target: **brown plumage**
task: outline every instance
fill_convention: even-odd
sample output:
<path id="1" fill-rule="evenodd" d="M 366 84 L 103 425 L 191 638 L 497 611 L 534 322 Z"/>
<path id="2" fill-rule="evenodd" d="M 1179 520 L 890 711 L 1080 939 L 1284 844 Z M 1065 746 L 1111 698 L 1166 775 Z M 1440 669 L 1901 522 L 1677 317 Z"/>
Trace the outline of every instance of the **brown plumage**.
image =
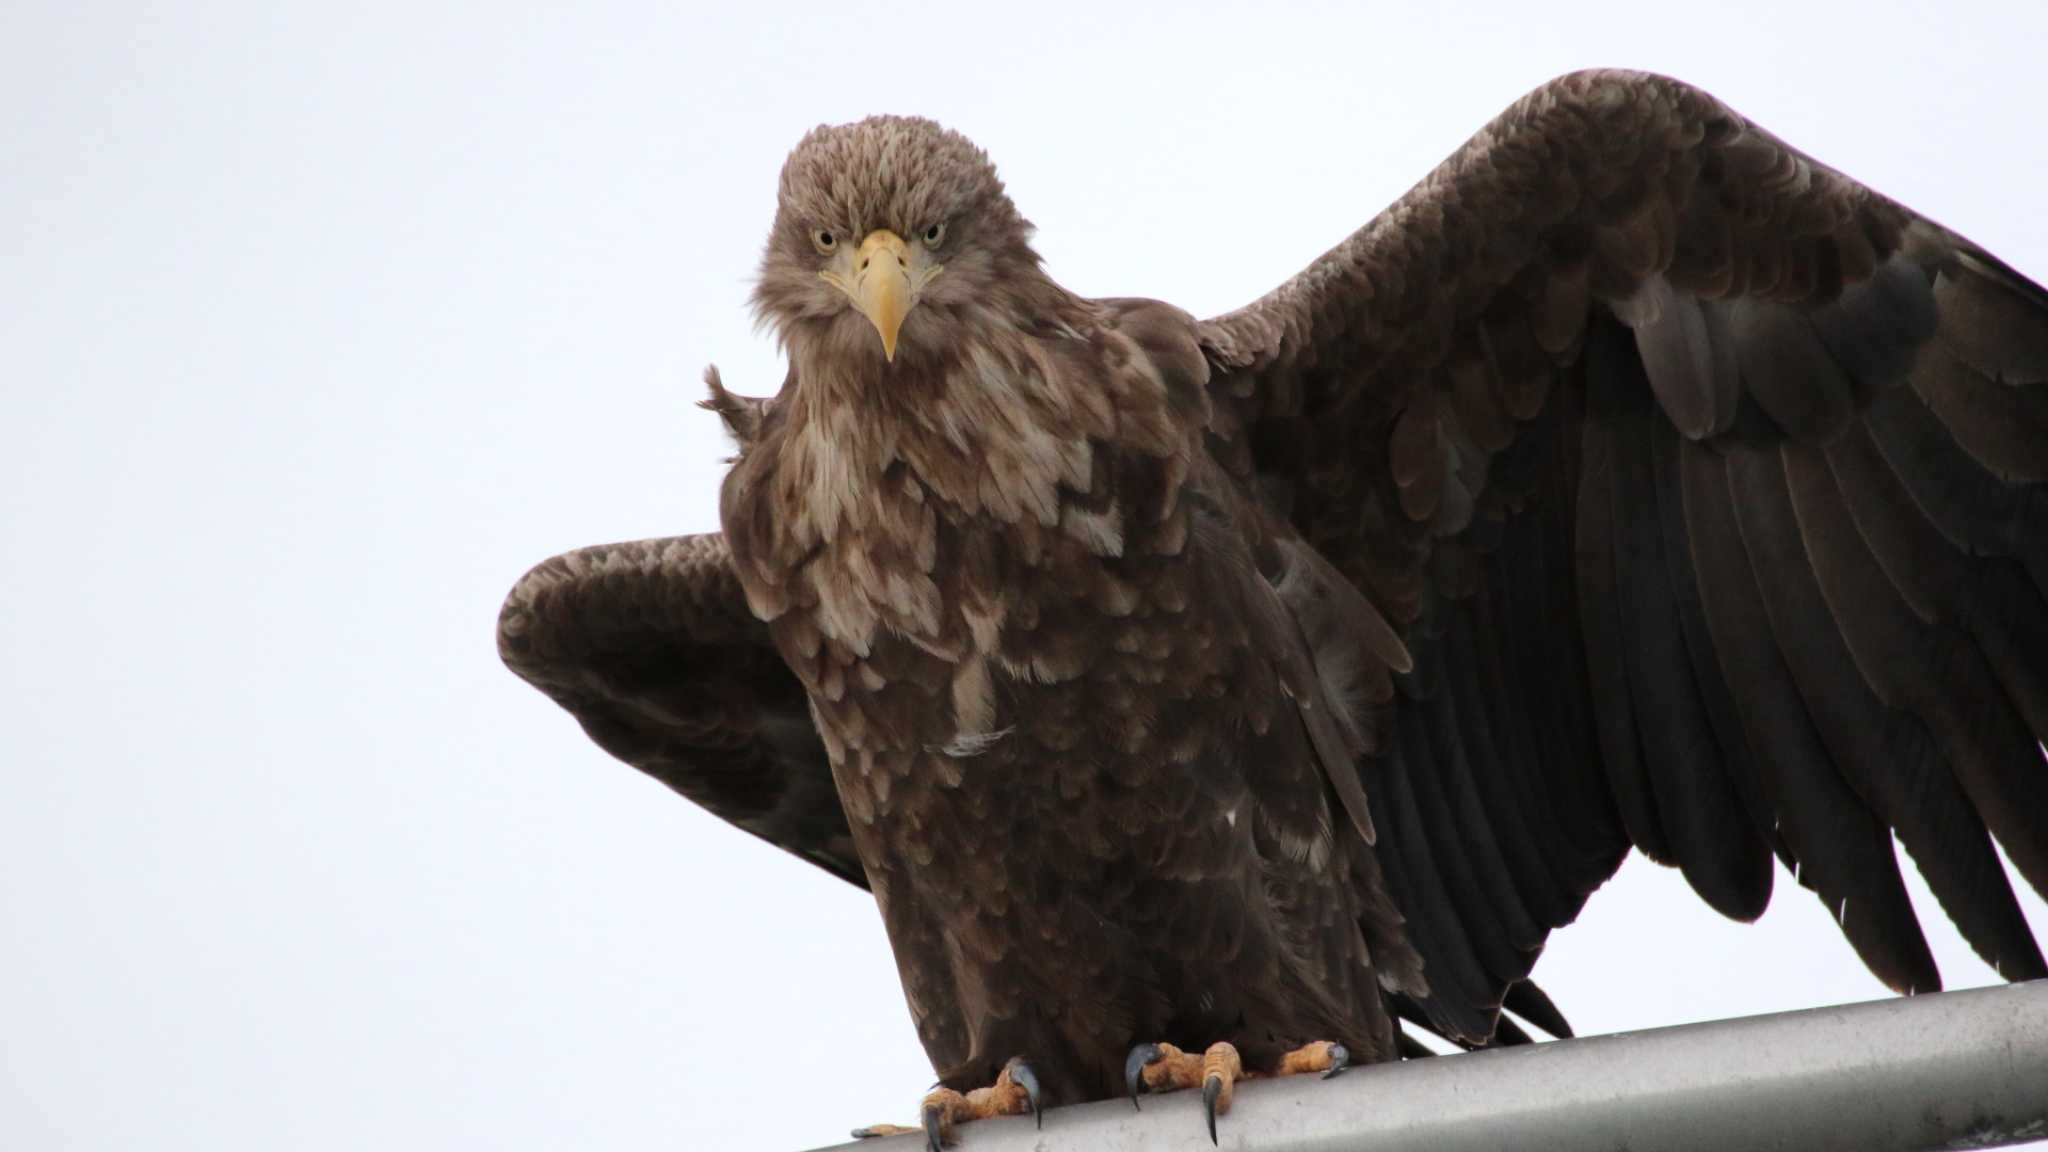
<path id="1" fill-rule="evenodd" d="M 1377 219 L 1252 306 L 1205 322 L 1153 301 L 1080 299 L 1047 278 L 987 158 L 929 121 L 886 118 L 812 132 L 789 157 L 756 300 L 790 358 L 790 379 L 771 401 L 712 396 L 741 446 L 721 499 L 724 534 L 590 549 L 543 563 L 515 587 L 500 618 L 500 653 L 614 753 L 726 818 L 875 892 L 923 1043 L 947 1086 L 976 1087 L 1022 1054 L 1057 1101 L 1114 1094 L 1133 1044 L 1234 1042 L 1254 1070 L 1307 1041 L 1339 1040 L 1361 1061 L 1396 1057 L 1400 1017 L 1468 1045 L 1519 1037 L 1501 1006 L 1556 1030 L 1563 1021 L 1526 979 L 1549 930 L 1569 921 L 1633 846 L 1681 871 L 1713 907 L 1749 919 L 1769 901 L 1774 854 L 1823 897 L 1870 968 L 1900 992 L 1940 986 L 1890 850 L 1895 831 L 1970 944 L 2010 979 L 2048 974 L 1991 844 L 2039 891 L 2048 884 L 2048 470 L 2048 294 L 1966 241 L 1803 156 L 1702 93 L 1658 76 L 1597 71 L 1563 77 L 1519 101 Z"/>

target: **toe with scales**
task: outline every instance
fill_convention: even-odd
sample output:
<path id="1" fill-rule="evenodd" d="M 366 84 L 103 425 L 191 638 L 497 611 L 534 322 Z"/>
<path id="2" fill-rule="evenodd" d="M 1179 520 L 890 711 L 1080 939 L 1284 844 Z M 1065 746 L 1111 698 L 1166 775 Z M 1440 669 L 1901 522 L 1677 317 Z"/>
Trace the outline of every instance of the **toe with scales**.
<path id="1" fill-rule="evenodd" d="M 1320 1073 L 1326 1080 L 1349 1067 L 1349 1053 L 1342 1044 L 1319 1040 L 1285 1053 L 1272 1070 L 1262 1073 L 1246 1071 L 1234 1045 L 1219 1041 L 1197 1056 L 1166 1043 L 1139 1044 L 1126 1057 L 1125 1080 L 1134 1108 L 1141 1093 L 1171 1091 L 1199 1086 L 1202 1090 L 1205 1118 L 1212 1143 L 1216 1143 L 1216 1116 L 1228 1111 L 1237 1081 L 1262 1076 L 1280 1076 Z"/>
<path id="2" fill-rule="evenodd" d="M 921 1125 L 917 1128 L 884 1123 L 856 1129 L 851 1134 L 857 1139 L 921 1132 L 925 1135 L 927 1152 L 939 1152 L 952 1142 L 953 1130 L 958 1124 L 994 1116 L 1031 1114 L 1042 1129 L 1043 1117 L 1040 1107 L 1040 1089 L 1036 1075 L 1022 1058 L 1014 1058 L 1005 1065 L 992 1085 L 963 1093 L 942 1086 L 927 1094 L 920 1106 Z"/>

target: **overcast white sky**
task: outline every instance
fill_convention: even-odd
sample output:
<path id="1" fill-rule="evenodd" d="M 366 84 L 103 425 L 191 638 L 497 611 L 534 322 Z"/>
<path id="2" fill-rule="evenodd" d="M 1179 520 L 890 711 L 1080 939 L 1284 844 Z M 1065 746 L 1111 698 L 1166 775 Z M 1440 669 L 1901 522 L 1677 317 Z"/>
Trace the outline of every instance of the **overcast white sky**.
<path id="1" fill-rule="evenodd" d="M 687 1148 L 816 1146 L 870 1120 L 908 1120 L 930 1078 L 866 896 L 723 825 L 597 751 L 565 715 L 498 665 L 492 626 L 504 590 L 533 561 L 588 542 L 713 529 L 722 444 L 695 402 L 707 360 L 743 391 L 771 391 L 782 369 L 744 306 L 782 155 L 810 125 L 889 110 L 937 116 L 991 150 L 1057 278 L 1083 293 L 1155 295 L 1207 314 L 1249 301 L 1367 219 L 1505 104 L 1549 75 L 1596 63 L 1659 69 L 1701 84 L 1794 143 L 1975 238 L 2035 278 L 2048 275 L 2043 6 L 1806 5 L 1477 3 L 1288 10 L 1013 3 L 997 14 L 917 4 L 576 5 L 572 16 L 512 5 L 34 4 L 0 6 L 0 544 L 0 1144 L 21 1149 Z M 1789 885 L 1757 928 L 1719 922 L 1672 874 L 1635 862 L 1552 947 L 1537 972 L 1582 1030 L 1599 1032 L 1880 995 L 1810 895 Z M 1923 898 L 1939 959 L 1953 987 L 1993 980 Z"/>

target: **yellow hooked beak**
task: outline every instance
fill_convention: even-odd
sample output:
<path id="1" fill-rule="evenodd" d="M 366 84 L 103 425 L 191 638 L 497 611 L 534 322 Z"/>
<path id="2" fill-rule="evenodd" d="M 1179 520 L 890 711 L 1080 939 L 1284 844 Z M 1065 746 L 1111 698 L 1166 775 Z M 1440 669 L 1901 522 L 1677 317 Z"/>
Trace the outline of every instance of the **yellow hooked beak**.
<path id="1" fill-rule="evenodd" d="M 864 238 L 853 258 L 850 276 L 828 270 L 823 277 L 842 288 L 874 326 L 881 338 L 885 359 L 892 362 L 903 320 L 916 301 L 923 286 L 940 270 L 936 265 L 914 270 L 912 248 L 900 237 L 888 229 L 877 229 Z"/>
<path id="2" fill-rule="evenodd" d="M 908 245 L 890 230 L 880 229 L 871 233 L 863 240 L 856 254 L 852 298 L 880 334 L 886 360 L 892 362 L 902 322 L 913 302 Z"/>

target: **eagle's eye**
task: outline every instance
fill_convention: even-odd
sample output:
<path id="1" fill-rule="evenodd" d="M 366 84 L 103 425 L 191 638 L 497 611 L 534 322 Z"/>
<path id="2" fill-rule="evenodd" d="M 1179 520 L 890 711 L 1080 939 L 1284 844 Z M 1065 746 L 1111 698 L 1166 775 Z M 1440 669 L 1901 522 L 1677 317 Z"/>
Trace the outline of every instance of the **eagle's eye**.
<path id="1" fill-rule="evenodd" d="M 812 239 L 815 247 L 822 254 L 829 254 L 836 248 L 837 238 L 830 229 L 817 229 L 812 234 Z"/>
<path id="2" fill-rule="evenodd" d="M 923 243 L 929 248 L 937 248 L 943 241 L 947 229 L 944 221 L 934 223 L 927 228 L 922 235 Z"/>

